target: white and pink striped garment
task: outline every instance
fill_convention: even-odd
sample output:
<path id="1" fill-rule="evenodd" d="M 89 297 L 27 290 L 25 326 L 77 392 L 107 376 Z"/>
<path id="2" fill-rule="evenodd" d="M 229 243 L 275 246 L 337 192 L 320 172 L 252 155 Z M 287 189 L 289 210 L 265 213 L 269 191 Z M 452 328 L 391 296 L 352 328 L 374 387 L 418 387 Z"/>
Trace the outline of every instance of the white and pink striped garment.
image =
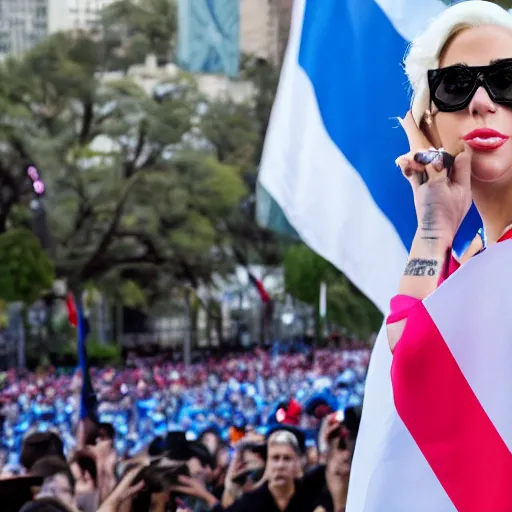
<path id="1" fill-rule="evenodd" d="M 512 512 L 512 240 L 505 240 L 472 259 L 446 281 L 431 295 L 411 310 L 404 333 L 393 354 L 391 373 L 393 407 L 387 408 L 384 430 L 375 434 L 379 440 L 374 456 L 377 460 L 368 479 L 362 512 Z M 350 485 L 359 485 L 357 479 Z M 349 502 L 348 512 L 352 512 Z"/>

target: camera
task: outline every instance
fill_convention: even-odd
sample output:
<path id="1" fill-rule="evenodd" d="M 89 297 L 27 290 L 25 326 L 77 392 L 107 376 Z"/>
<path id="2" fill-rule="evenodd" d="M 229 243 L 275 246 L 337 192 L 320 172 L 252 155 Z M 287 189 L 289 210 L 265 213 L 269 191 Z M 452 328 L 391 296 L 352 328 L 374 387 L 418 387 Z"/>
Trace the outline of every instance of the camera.
<path id="1" fill-rule="evenodd" d="M 249 482 L 255 484 L 261 481 L 264 475 L 265 468 L 260 468 L 258 469 L 248 470 L 244 471 L 238 475 L 233 479 L 234 483 L 238 485 L 244 485 Z"/>

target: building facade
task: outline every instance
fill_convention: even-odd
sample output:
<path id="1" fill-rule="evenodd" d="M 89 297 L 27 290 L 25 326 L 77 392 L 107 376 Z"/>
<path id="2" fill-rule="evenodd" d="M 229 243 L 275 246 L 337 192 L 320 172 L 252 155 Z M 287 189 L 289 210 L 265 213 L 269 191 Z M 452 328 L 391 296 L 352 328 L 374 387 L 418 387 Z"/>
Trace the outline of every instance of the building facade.
<path id="1" fill-rule="evenodd" d="M 278 53 L 280 61 L 282 61 L 287 44 L 289 36 L 292 17 L 293 0 L 275 0 L 277 4 L 278 28 Z"/>
<path id="2" fill-rule="evenodd" d="M 33 47 L 49 34 L 59 31 L 72 30 L 91 30 L 98 26 L 101 9 L 116 0 L 0 0 L 0 57 L 10 54 L 19 55 Z M 292 0 L 240 0 L 240 43 L 242 52 L 279 64 L 283 55 L 290 26 Z"/>
<path id="3" fill-rule="evenodd" d="M 48 0 L 0 0 L 0 55 L 15 54 L 20 54 L 34 46 L 44 38 L 48 32 L 48 22 L 49 10 Z"/>
<path id="4" fill-rule="evenodd" d="M 100 18 L 100 13 L 103 8 L 115 0 L 0 0 L 0 58 L 9 55 L 20 55 L 36 45 L 49 34 L 59 31 L 74 30 L 90 30 L 96 27 Z"/>
<path id="5" fill-rule="evenodd" d="M 242 53 L 253 55 L 279 65 L 283 56 L 289 33 L 293 0 L 240 0 L 240 20 L 241 24 L 240 31 L 241 35 L 240 42 Z"/>
<path id="6" fill-rule="evenodd" d="M 95 29 L 100 21 L 100 13 L 105 7 L 113 2 L 113 0 L 67 0 L 67 27 L 71 30 L 86 30 L 86 31 Z"/>

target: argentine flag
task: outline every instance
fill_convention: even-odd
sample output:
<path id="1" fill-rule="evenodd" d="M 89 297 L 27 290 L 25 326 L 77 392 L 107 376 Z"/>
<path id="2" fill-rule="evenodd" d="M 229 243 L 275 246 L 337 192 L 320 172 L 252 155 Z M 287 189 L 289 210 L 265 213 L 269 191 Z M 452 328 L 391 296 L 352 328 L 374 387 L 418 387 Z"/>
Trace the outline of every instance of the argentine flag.
<path id="1" fill-rule="evenodd" d="M 386 314 L 389 300 L 396 292 L 406 261 L 408 250 L 416 229 L 416 219 L 410 187 L 394 163 L 395 159 L 408 151 L 407 139 L 395 117 L 404 116 L 409 107 L 408 83 L 401 64 L 409 42 L 425 28 L 430 20 L 440 14 L 450 2 L 437 0 L 295 0 L 291 33 L 278 91 L 268 131 L 259 174 L 258 217 L 260 224 L 295 233 L 308 245 L 343 271 Z M 391 355 L 384 330 L 378 338 L 369 368 L 362 423 L 354 459 L 347 512 L 387 510 L 384 502 L 381 509 L 370 508 L 367 500 L 371 481 L 377 472 L 386 471 L 385 443 L 396 415 L 392 395 L 390 377 Z M 461 253 L 480 227 L 480 219 L 473 208 L 462 226 L 454 246 L 455 253 Z"/>

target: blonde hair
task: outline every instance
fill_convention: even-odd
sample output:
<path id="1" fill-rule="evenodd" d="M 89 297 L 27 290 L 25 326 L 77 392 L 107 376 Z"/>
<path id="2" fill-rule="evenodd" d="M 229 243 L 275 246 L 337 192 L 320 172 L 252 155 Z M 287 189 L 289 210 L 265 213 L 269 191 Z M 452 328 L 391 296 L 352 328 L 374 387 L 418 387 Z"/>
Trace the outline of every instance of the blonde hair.
<path id="1" fill-rule="evenodd" d="M 411 110 L 415 121 L 419 125 L 425 112 L 430 107 L 430 94 L 428 86 L 427 70 L 438 68 L 441 55 L 449 42 L 460 32 L 469 28 L 485 25 L 494 25 L 512 29 L 512 15 L 501 7 L 488 1 L 473 0 L 460 3 L 448 8 L 430 24 L 426 30 L 412 42 L 404 61 L 404 65 L 412 90 Z"/>

